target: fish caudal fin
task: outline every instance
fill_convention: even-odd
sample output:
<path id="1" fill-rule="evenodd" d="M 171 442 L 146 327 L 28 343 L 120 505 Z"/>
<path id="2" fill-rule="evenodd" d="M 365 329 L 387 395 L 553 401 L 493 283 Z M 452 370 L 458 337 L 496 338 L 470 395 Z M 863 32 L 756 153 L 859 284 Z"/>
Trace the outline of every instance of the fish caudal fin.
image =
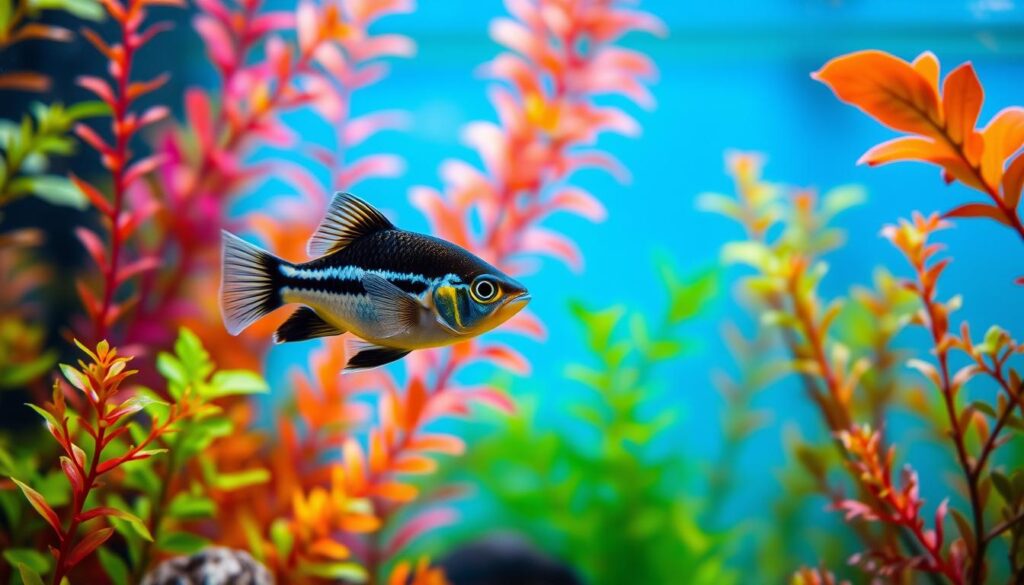
<path id="1" fill-rule="evenodd" d="M 276 343 L 282 343 L 308 340 L 323 337 L 341 335 L 344 331 L 324 321 L 314 310 L 307 307 L 300 307 L 275 331 L 274 338 Z"/>
<path id="2" fill-rule="evenodd" d="M 280 295 L 281 275 L 280 268 L 284 261 L 226 231 L 222 231 L 223 252 L 220 296 L 221 310 L 225 326 L 230 334 L 237 335 L 257 320 L 282 305 Z"/>

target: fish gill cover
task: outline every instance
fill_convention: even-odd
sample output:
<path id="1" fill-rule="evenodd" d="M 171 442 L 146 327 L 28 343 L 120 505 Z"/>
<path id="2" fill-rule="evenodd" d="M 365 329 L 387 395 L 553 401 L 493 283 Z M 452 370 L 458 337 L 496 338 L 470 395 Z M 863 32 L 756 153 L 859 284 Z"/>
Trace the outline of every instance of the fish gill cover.
<path id="1" fill-rule="evenodd" d="M 815 5 L 803 13 L 769 2 L 714 10 L 614 0 L 509 0 L 503 5 L 403 0 L 0 0 L 0 80 L 0 274 L 0 581 L 15 583 L 140 583 L 167 559 L 200 571 L 211 558 L 257 561 L 279 583 L 463 584 L 512 582 L 589 583 L 1017 583 L 1024 578 L 1024 388 L 1020 374 L 1021 274 L 1024 108 L 1006 105 L 1022 69 L 1011 35 L 1018 11 L 975 2 L 965 40 L 942 44 L 959 12 L 938 6 L 929 21 L 888 8 Z M 527 286 L 536 302 L 493 332 L 383 367 L 341 375 L 352 351 L 345 335 L 275 347 L 272 340 L 287 311 L 276 311 L 235 337 L 224 328 L 218 302 L 222 229 L 232 230 L 288 262 L 301 263 L 334 192 L 354 192 L 395 221 L 459 246 Z M 853 151 L 888 137 L 839 105 L 822 85 L 900 135 L 867 150 L 860 163 L 919 161 L 940 167 L 942 183 L 913 171 L 857 171 Z M 808 188 L 767 181 L 765 155 L 729 149 L 724 157 L 731 193 L 700 192 L 722 183 L 719 162 L 729 143 L 772 148 L 773 166 Z M 856 27 L 910 22 L 925 32 L 901 43 L 861 34 Z M 945 74 L 922 40 L 976 57 Z M 816 48 L 778 65 L 780 48 L 809 37 Z M 886 46 L 918 57 L 909 62 L 880 49 L 845 53 L 853 46 Z M 981 77 L 1001 109 L 987 113 Z"/>

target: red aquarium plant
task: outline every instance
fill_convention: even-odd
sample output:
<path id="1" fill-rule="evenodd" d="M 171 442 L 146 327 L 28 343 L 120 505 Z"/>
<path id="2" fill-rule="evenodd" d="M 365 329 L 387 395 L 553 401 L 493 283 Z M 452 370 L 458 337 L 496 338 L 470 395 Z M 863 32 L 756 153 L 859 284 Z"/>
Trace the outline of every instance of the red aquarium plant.
<path id="1" fill-rule="evenodd" d="M 126 510 L 96 504 L 89 496 L 100 484 L 111 481 L 114 471 L 127 463 L 146 459 L 163 451 L 149 447 L 163 435 L 173 431 L 173 425 L 188 412 L 188 405 L 173 405 L 164 418 L 154 415 L 150 420 L 148 429 L 125 448 L 118 439 L 130 432 L 133 417 L 152 403 L 153 399 L 142 393 L 123 393 L 122 384 L 136 371 L 126 369 L 131 358 L 121 356 L 104 341 L 91 350 L 79 343 L 79 348 L 89 357 L 89 362 L 80 362 L 78 369 L 64 364 L 61 368 L 69 384 L 81 394 L 79 402 L 85 404 L 79 413 L 68 409 L 63 385 L 55 382 L 52 401 L 42 407 L 29 405 L 45 419 L 47 428 L 61 448 L 60 465 L 71 487 L 72 501 L 63 520 L 41 494 L 25 483 L 12 478 L 38 513 L 43 517 L 56 534 L 57 543 L 49 548 L 56 562 L 51 583 L 59 585 L 66 575 L 114 534 L 114 528 L 101 524 L 103 518 L 119 518 L 129 522 L 148 537 L 148 531 L 141 520 Z M 84 437 L 89 443 L 78 443 Z M 20 567 L 23 574 L 29 569 Z"/>
<path id="2" fill-rule="evenodd" d="M 78 281 L 78 291 L 92 326 L 90 337 L 98 341 L 108 337 L 111 327 L 129 311 L 138 298 L 118 299 L 123 284 L 160 265 L 159 257 L 143 254 L 128 258 L 128 242 L 153 208 L 129 206 L 128 190 L 160 164 L 162 159 L 156 155 L 136 160 L 131 149 L 131 141 L 139 131 L 167 117 L 170 109 L 157 105 L 139 113 L 131 109 L 137 99 L 161 87 L 168 79 L 167 75 L 136 82 L 131 75 L 137 52 L 155 36 L 169 28 L 167 23 L 146 24 L 147 9 L 154 6 L 184 6 L 183 0 L 128 0 L 125 5 L 119 0 L 104 0 L 103 4 L 110 16 L 118 24 L 119 40 L 111 44 L 88 28 L 82 34 L 108 59 L 111 83 L 99 77 L 83 76 L 78 79 L 79 85 L 92 92 L 110 107 L 112 141 L 103 137 L 88 125 L 80 124 L 75 127 L 76 134 L 98 152 L 103 166 L 110 172 L 112 185 L 109 197 L 87 181 L 72 177 L 74 182 L 101 214 L 108 241 L 89 228 L 78 227 L 77 234 L 100 271 L 100 282 L 93 286 L 83 279 Z"/>
<path id="3" fill-rule="evenodd" d="M 499 117 L 498 124 L 479 122 L 467 125 L 463 136 L 483 160 L 483 171 L 460 161 L 447 161 L 440 170 L 447 186 L 443 192 L 424 187 L 413 189 L 412 202 L 426 215 L 435 234 L 470 250 L 512 275 L 525 273 L 539 254 L 553 255 L 575 269 L 582 267 L 582 256 L 569 238 L 539 225 L 550 214 L 564 211 L 599 222 L 606 212 L 596 197 L 568 183 L 570 175 L 584 166 L 606 169 L 625 181 L 626 173 L 610 154 L 591 146 L 602 133 L 639 134 L 639 123 L 618 107 L 596 105 L 594 96 L 620 93 L 634 103 L 650 108 L 654 102 L 644 84 L 656 75 L 654 64 L 644 54 L 616 45 L 616 41 L 633 30 L 663 35 L 665 28 L 656 17 L 618 2 L 508 1 L 512 18 L 498 18 L 491 25 L 491 36 L 508 50 L 483 67 L 485 74 L 497 80 L 488 93 Z M 490 362 L 508 371 L 525 374 L 530 365 L 519 353 L 502 343 L 470 341 L 446 351 L 424 352 L 410 360 L 404 394 L 383 397 L 381 426 L 371 432 L 369 485 L 381 484 L 366 494 L 373 497 L 384 527 L 417 493 L 401 476 L 427 472 L 433 467 L 420 457 L 423 451 L 459 454 L 464 447 L 458 438 L 423 434 L 423 426 L 435 417 L 464 414 L 470 401 L 482 401 L 507 410 L 513 406 L 504 395 L 490 387 L 461 388 L 456 379 L 460 370 L 471 363 Z M 370 539 L 364 558 L 372 581 L 378 579 L 379 567 L 399 553 L 404 545 L 450 518 L 430 509 L 386 540 Z M 540 323 L 527 312 L 509 322 L 509 328 L 536 337 L 544 335 Z M 483 227 L 477 232 L 472 227 L 476 217 Z M 367 458 L 353 451 L 350 457 Z"/>
<path id="4" fill-rule="evenodd" d="M 828 85 L 841 100 L 856 106 L 886 126 L 909 134 L 874 147 L 862 156 L 860 162 L 873 166 L 897 161 L 916 160 L 941 166 L 943 179 L 949 184 L 955 180 L 985 195 L 989 201 L 968 203 L 950 210 L 944 217 L 986 217 L 1013 229 L 1024 241 L 1024 229 L 1018 209 L 1024 184 L 1024 155 L 1013 156 L 1024 146 L 1024 108 L 1013 106 L 1001 110 L 982 128 L 976 128 L 985 94 L 973 65 L 966 62 L 947 74 L 940 89 L 940 64 L 934 53 L 925 52 L 909 63 L 882 51 L 862 51 L 833 59 L 812 77 Z"/>
<path id="5" fill-rule="evenodd" d="M 142 199 L 164 202 L 156 217 L 159 235 L 154 253 L 174 261 L 172 268 L 150 276 L 143 284 L 145 301 L 130 337 L 157 343 L 182 322 L 198 330 L 223 362 L 239 352 L 219 350 L 243 342 L 251 356 L 261 356 L 275 324 L 271 319 L 231 342 L 220 326 L 215 290 L 219 257 L 220 228 L 250 225 L 271 239 L 276 229 L 294 243 L 304 239 L 315 227 L 326 206 L 326 197 L 307 168 L 284 160 L 249 163 L 249 158 L 260 148 L 288 149 L 297 147 L 333 172 L 327 191 L 350 186 L 370 177 L 392 176 L 402 169 L 402 161 L 394 155 L 370 155 L 355 161 L 345 156 L 346 149 L 361 143 L 379 131 L 399 126 L 403 118 L 395 112 L 375 112 L 356 119 L 350 116 L 352 96 L 387 75 L 387 58 L 412 55 L 415 45 L 405 36 L 371 32 L 371 28 L 387 15 L 412 11 L 415 3 L 406 0 L 366 3 L 349 1 L 316 3 L 309 0 L 300 1 L 295 11 L 263 11 L 260 0 L 227 1 L 202 0 L 194 23 L 221 81 L 219 92 L 193 87 L 186 92 L 187 126 L 165 136 L 157 146 L 165 161 L 158 173 L 163 180 L 138 194 Z M 275 172 L 299 193 L 300 204 L 294 197 L 274 204 L 285 209 L 283 215 L 275 210 L 273 224 L 260 213 L 239 222 L 228 219 L 228 207 Z M 309 107 L 337 132 L 336 150 L 301 143 L 296 133 L 282 120 L 283 113 Z M 286 42 L 284 35 L 294 31 L 297 43 Z M 293 245 L 277 250 L 289 258 Z"/>
<path id="6" fill-rule="evenodd" d="M 618 92 L 645 106 L 653 102 L 642 83 L 655 75 L 655 68 L 645 55 L 615 45 L 617 39 L 631 30 L 664 31 L 658 19 L 615 2 L 510 2 L 509 7 L 516 19 L 498 19 L 492 27 L 493 37 L 510 48 L 483 69 L 498 80 L 490 92 L 501 123 L 473 123 L 463 134 L 485 163 L 482 171 L 460 161 L 445 162 L 441 173 L 448 185 L 444 193 L 428 188 L 413 189 L 412 202 L 426 214 L 436 235 L 460 244 L 509 272 L 520 274 L 529 268 L 523 261 L 542 253 L 553 254 L 577 269 L 582 257 L 569 238 L 539 226 L 550 213 L 569 212 L 597 221 L 604 217 L 604 207 L 591 195 L 565 181 L 576 169 L 592 166 L 608 169 L 624 180 L 626 171 L 608 154 L 590 146 L 602 132 L 639 133 L 639 124 L 619 108 L 595 105 L 594 96 Z M 272 531 L 263 550 L 279 574 L 293 577 L 365 574 L 374 583 L 384 582 L 388 566 L 410 542 L 454 518 L 450 511 L 431 508 L 394 527 L 395 516 L 420 495 L 414 476 L 433 473 L 438 455 L 460 455 L 466 448 L 459 436 L 427 430 L 428 425 L 441 417 L 466 415 L 472 402 L 483 402 L 507 411 L 515 407 L 504 394 L 488 384 L 468 387 L 455 381 L 464 366 L 487 361 L 512 372 L 527 373 L 529 362 L 508 345 L 492 342 L 467 342 L 447 350 L 412 354 L 404 385 L 382 372 L 367 384 L 380 389 L 377 423 L 367 433 L 345 437 L 342 468 L 321 467 L 331 471 L 332 481 L 326 485 L 322 472 L 308 476 L 305 492 L 294 495 L 293 517 L 307 522 L 290 522 L 288 531 Z M 305 217 L 311 229 L 320 218 L 291 206 L 273 220 L 256 215 L 257 227 L 277 251 L 287 251 L 295 238 L 280 226 L 280 216 Z M 323 372 L 323 363 L 342 363 L 320 352 L 315 368 L 324 399 L 341 394 L 331 391 L 330 372 Z M 538 320 L 526 313 L 509 324 L 512 329 L 536 336 L 544 335 Z M 374 520 L 360 519 L 353 529 L 352 514 L 370 503 Z M 323 417 L 300 405 L 303 418 L 311 421 Z M 392 578 L 403 579 L 409 566 L 398 564 Z M 301 395 L 316 397 L 300 379 Z M 471 227 L 479 217 L 484 227 L 478 233 Z M 321 402 L 300 399 L 313 407 Z"/>

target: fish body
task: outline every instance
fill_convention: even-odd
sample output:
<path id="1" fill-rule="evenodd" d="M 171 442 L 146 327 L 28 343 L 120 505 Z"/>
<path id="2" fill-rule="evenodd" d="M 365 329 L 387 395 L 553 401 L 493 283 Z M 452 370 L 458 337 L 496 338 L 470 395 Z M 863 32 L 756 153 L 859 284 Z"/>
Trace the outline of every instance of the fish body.
<path id="1" fill-rule="evenodd" d="M 531 298 L 523 285 L 463 248 L 434 237 L 398 229 L 377 210 L 356 196 L 340 193 L 333 198 L 328 213 L 308 245 L 314 260 L 299 264 L 288 263 L 224 231 L 221 297 L 222 312 L 227 330 L 235 335 L 269 312 L 285 304 L 301 305 L 274 335 L 277 342 L 297 341 L 350 332 L 365 342 L 348 362 L 346 369 L 370 368 L 399 359 L 413 350 L 448 345 L 493 329 L 521 310 Z"/>

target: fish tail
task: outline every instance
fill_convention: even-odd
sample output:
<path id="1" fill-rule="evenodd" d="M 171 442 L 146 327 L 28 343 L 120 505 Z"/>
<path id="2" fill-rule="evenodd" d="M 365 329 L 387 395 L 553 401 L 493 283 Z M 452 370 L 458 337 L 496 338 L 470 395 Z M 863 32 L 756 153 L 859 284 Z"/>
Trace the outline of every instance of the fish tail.
<path id="1" fill-rule="evenodd" d="M 223 252 L 220 297 L 221 311 L 225 326 L 230 334 L 237 335 L 257 320 L 284 304 L 280 292 L 283 278 L 280 268 L 287 263 L 266 251 L 241 239 L 227 231 L 222 231 Z"/>

